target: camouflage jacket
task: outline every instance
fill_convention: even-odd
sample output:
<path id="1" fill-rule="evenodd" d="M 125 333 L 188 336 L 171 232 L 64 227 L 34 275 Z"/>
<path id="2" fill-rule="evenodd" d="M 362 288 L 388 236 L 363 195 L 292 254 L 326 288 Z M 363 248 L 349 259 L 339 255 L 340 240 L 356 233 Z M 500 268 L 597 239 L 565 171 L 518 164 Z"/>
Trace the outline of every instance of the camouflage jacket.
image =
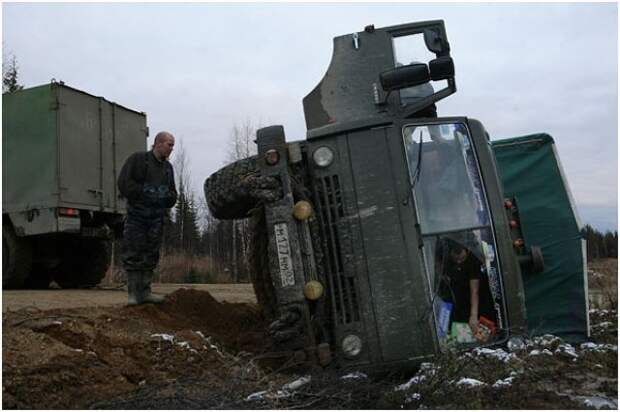
<path id="1" fill-rule="evenodd" d="M 129 157 L 122 168 L 118 178 L 118 187 L 121 195 L 127 199 L 131 209 L 149 209 L 157 214 L 163 214 L 166 208 L 173 207 L 177 199 L 177 193 L 174 178 L 173 168 L 169 161 L 159 161 L 155 156 L 151 150 L 147 152 L 136 152 Z"/>

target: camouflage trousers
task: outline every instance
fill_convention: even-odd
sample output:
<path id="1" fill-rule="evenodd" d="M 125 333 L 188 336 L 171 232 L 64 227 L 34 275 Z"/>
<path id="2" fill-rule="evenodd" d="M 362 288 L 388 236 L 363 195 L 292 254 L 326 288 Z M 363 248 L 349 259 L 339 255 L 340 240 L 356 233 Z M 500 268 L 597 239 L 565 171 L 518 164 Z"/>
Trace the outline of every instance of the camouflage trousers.
<path id="1" fill-rule="evenodd" d="M 129 213 L 125 223 L 121 254 L 123 265 L 127 272 L 153 271 L 158 264 L 163 234 L 163 217 L 158 216 L 152 217 L 146 217 Z"/>

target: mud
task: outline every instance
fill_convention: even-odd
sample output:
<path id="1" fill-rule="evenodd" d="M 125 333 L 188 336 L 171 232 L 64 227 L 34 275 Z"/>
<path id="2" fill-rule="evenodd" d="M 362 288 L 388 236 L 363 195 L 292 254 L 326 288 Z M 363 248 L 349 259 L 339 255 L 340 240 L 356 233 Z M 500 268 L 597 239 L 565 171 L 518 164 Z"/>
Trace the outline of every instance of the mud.
<path id="1" fill-rule="evenodd" d="M 616 309 L 593 309 L 590 314 L 593 334 L 588 344 L 571 346 L 552 336 L 533 337 L 525 349 L 512 353 L 499 350 L 443 354 L 416 372 L 373 375 L 364 370 L 344 371 L 333 366 L 323 369 L 295 363 L 293 357 L 269 357 L 272 346 L 267 333 L 267 323 L 255 303 L 230 303 L 217 299 L 206 290 L 180 289 L 169 295 L 163 304 L 128 307 L 120 305 L 45 309 L 29 306 L 3 312 L 3 387 L 2 406 L 6 409 L 402 409 L 617 409 L 617 347 L 618 323 Z"/>
<path id="2" fill-rule="evenodd" d="M 58 408 L 85 408 L 94 403 L 137 390 L 141 387 L 175 381 L 182 378 L 214 380 L 234 366 L 238 355 L 248 357 L 266 350 L 269 344 L 264 328 L 265 321 L 255 305 L 218 302 L 208 292 L 182 289 L 170 295 L 164 304 L 123 307 L 40 310 L 28 309 L 4 313 L 3 321 L 3 408 L 33 408 L 37 409 Z"/>

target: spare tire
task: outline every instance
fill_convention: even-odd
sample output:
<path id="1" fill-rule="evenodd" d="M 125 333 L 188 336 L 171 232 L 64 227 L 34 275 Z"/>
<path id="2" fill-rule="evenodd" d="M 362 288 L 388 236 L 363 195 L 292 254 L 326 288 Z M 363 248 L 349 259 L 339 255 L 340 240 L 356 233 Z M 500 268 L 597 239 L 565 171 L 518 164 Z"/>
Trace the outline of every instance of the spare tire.
<path id="1" fill-rule="evenodd" d="M 32 267 L 32 248 L 29 239 L 17 236 L 11 224 L 5 221 L 3 224 L 3 273 L 2 277 L 3 281 L 3 289 L 13 289 L 22 288 L 26 279 L 30 274 Z"/>
<path id="2" fill-rule="evenodd" d="M 104 239 L 95 239 L 72 238 L 65 239 L 61 247 L 62 262 L 54 275 L 54 280 L 63 288 L 93 287 L 100 283 L 104 277 L 111 263 L 112 249 L 112 244 L 110 240 Z"/>
<path id="3" fill-rule="evenodd" d="M 272 177 L 262 177 L 257 168 L 257 157 L 253 156 L 245 159 L 239 160 L 213 173 L 204 183 L 204 192 L 210 212 L 216 219 L 230 220 L 247 218 L 252 210 L 261 201 L 272 201 L 280 198 L 282 192 L 279 181 Z"/>

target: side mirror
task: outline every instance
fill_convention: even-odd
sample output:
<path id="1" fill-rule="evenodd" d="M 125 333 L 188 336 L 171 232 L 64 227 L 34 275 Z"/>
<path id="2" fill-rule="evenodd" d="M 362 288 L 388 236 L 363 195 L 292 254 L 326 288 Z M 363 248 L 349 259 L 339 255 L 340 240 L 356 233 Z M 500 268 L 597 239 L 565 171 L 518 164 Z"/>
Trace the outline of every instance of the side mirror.
<path id="1" fill-rule="evenodd" d="M 416 63 L 405 66 L 401 66 L 384 72 L 380 74 L 380 81 L 384 91 L 392 91 L 420 85 L 429 82 L 431 78 L 428 66 L 422 63 Z"/>
<path id="2" fill-rule="evenodd" d="M 447 56 L 442 57 L 429 61 L 429 67 L 430 75 L 431 79 L 435 81 L 440 80 L 444 80 L 454 78 L 455 74 L 454 64 L 452 58 Z"/>

